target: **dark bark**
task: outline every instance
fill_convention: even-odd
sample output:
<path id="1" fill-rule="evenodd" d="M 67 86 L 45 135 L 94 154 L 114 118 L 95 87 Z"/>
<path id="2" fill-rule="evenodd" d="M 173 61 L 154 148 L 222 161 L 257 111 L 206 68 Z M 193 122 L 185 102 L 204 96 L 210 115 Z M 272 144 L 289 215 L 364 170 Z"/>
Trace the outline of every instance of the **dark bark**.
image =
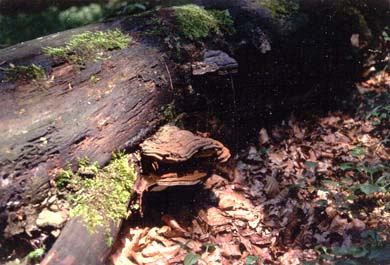
<path id="1" fill-rule="evenodd" d="M 45 198 L 50 187 L 49 181 L 56 177 L 56 170 L 63 168 L 69 163 L 74 165 L 77 158 L 87 157 L 92 161 L 98 161 L 101 166 L 107 164 L 114 151 L 133 148 L 145 137 L 155 130 L 162 119 L 161 109 L 169 99 L 169 75 L 167 66 L 158 49 L 152 49 L 153 44 L 134 41 L 127 49 L 109 52 L 111 59 L 87 64 L 87 67 L 79 72 L 78 67 L 67 63 L 56 64 L 49 58 L 42 54 L 41 47 L 62 45 L 73 35 L 86 30 L 108 29 L 122 26 L 118 22 L 90 26 L 14 46 L 0 51 L 0 61 L 10 63 L 37 64 L 44 65 L 50 78 L 54 76 L 53 80 L 35 81 L 0 82 L 0 148 L 0 209 L 2 213 L 2 236 L 9 237 L 21 232 L 12 228 L 13 212 L 20 211 L 24 206 L 38 203 Z M 101 80 L 95 83 L 90 80 L 93 74 Z M 73 230 L 83 229 L 77 224 L 71 226 Z M 76 264 L 92 264 L 84 263 L 77 261 Z"/>
<path id="2" fill-rule="evenodd" d="M 105 264 L 105 260 L 110 251 L 110 247 L 107 243 L 107 237 L 106 228 L 102 227 L 97 227 L 93 233 L 86 228 L 83 222 L 80 218 L 74 218 L 70 220 L 62 231 L 60 236 L 44 259 L 40 264 L 45 265 L 60 265 Z M 119 227 L 112 225 L 111 228 L 111 235 L 115 241 L 115 239 L 118 233 Z"/>

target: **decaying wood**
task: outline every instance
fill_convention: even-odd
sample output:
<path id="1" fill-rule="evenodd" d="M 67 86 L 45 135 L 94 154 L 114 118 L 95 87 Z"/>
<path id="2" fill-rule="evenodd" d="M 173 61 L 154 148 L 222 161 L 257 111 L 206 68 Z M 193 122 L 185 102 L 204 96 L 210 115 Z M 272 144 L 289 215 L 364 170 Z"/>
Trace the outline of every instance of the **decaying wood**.
<path id="1" fill-rule="evenodd" d="M 112 225 L 110 235 L 107 235 L 106 228 L 101 226 L 97 227 L 93 233 L 87 229 L 81 218 L 72 218 L 61 232 L 61 235 L 45 258 L 41 263 L 43 265 L 54 265 L 99 264 L 105 264 L 105 260 L 110 251 L 110 248 L 107 244 L 107 236 L 111 236 L 115 239 L 117 235 L 117 225 Z"/>
<path id="2" fill-rule="evenodd" d="M 23 207 L 39 203 L 45 198 L 50 187 L 50 181 L 55 178 L 59 170 L 69 163 L 76 165 L 77 158 L 87 157 L 92 161 L 97 161 L 103 167 L 110 159 L 114 151 L 133 148 L 145 137 L 153 132 L 163 118 L 160 112 L 169 99 L 169 85 L 166 63 L 162 58 L 163 54 L 156 49 L 151 49 L 151 43 L 144 43 L 135 39 L 127 49 L 108 52 L 110 59 L 102 61 L 88 63 L 85 69 L 80 70 L 77 66 L 63 62 L 58 65 L 49 58 L 42 54 L 42 47 L 63 45 L 72 35 L 86 31 L 122 28 L 121 20 L 111 23 L 94 25 L 53 35 L 21 44 L 0 51 L 0 61 L 17 64 L 21 62 L 28 64 L 34 63 L 44 66 L 48 76 L 47 80 L 32 82 L 0 82 L 0 208 L 3 227 L 2 236 L 9 237 L 24 232 L 24 228 L 10 224 L 15 222 L 13 211 L 23 212 Z M 83 249 L 98 249 L 86 243 L 101 244 L 88 237 Z M 82 256 L 78 256 L 74 264 L 99 264 L 85 260 Z M 99 77 L 99 82 L 91 82 L 91 76 Z M 84 229 L 74 222 L 78 230 Z M 23 217 L 34 222 L 35 218 Z M 73 227 L 65 231 L 75 232 Z M 92 256 L 98 252 L 91 251 Z"/>

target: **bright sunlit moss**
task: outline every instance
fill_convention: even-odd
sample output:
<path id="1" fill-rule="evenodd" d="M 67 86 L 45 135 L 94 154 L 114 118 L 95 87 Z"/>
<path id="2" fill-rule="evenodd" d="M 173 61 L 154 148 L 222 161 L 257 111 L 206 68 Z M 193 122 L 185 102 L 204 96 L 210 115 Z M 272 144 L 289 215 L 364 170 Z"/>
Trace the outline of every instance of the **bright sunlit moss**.
<path id="1" fill-rule="evenodd" d="M 100 31 L 94 32 L 87 32 L 80 34 L 72 36 L 71 40 L 64 46 L 58 47 L 47 47 L 43 48 L 43 51 L 46 55 L 57 58 L 61 58 L 73 63 L 84 65 L 86 61 L 93 60 L 103 59 L 102 54 L 105 51 L 115 49 L 125 49 L 132 40 L 130 36 L 123 34 L 120 30 L 109 31 L 104 32 Z"/>
<path id="2" fill-rule="evenodd" d="M 5 77 L 5 81 L 16 82 L 14 81 L 23 80 L 35 80 L 37 81 L 42 80 L 46 78 L 45 70 L 40 66 L 33 64 L 32 65 L 24 66 L 15 66 L 13 65 L 9 67 L 4 70 Z"/>
<path id="3" fill-rule="evenodd" d="M 191 4 L 189 5 L 178 6 L 173 8 L 175 17 L 179 27 L 181 34 L 190 39 L 194 40 L 208 37 L 210 33 L 219 33 L 222 27 L 229 31 L 233 31 L 233 26 L 234 22 L 228 11 L 208 10 L 196 5 Z"/>
<path id="4" fill-rule="evenodd" d="M 128 202 L 130 198 L 133 184 L 136 178 L 133 166 L 129 165 L 128 158 L 122 153 L 113 155 L 113 159 L 108 166 L 100 169 L 97 163 L 91 163 L 86 159 L 79 160 L 79 172 L 73 173 L 69 167 L 60 173 L 57 179 L 57 187 L 71 191 L 68 196 L 69 201 L 73 204 L 70 214 L 71 217 L 80 216 L 87 225 L 88 229 L 92 232 L 95 231 L 96 226 L 102 225 L 106 225 L 110 222 L 117 223 L 128 215 Z M 85 176 L 85 172 L 89 173 Z M 104 228 L 109 229 L 109 227 Z"/>

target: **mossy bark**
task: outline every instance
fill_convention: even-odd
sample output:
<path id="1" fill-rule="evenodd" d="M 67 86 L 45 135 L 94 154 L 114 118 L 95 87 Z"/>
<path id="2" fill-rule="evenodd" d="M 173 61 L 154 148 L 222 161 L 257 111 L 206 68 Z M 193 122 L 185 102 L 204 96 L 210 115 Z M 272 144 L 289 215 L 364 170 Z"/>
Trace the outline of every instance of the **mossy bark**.
<path id="1" fill-rule="evenodd" d="M 14 212 L 23 212 L 24 207 L 34 204 L 38 209 L 43 207 L 39 205 L 52 187 L 50 181 L 54 180 L 61 168 L 65 168 L 67 164 L 77 165 L 77 158 L 87 157 L 103 166 L 110 160 L 114 151 L 133 149 L 145 137 L 151 134 L 163 120 L 161 107 L 170 101 L 171 88 L 168 65 L 158 43 L 154 44 L 141 39 L 135 40 L 124 49 L 117 49 L 106 51 L 102 60 L 91 60 L 82 67 L 64 60 L 53 59 L 43 54 L 42 47 L 62 46 L 74 35 L 89 31 L 104 31 L 118 28 L 124 33 L 133 35 L 126 22 L 121 20 L 110 23 L 102 23 L 60 33 L 14 46 L 0 51 L 0 62 L 22 65 L 36 64 L 44 68 L 47 76 L 46 80 L 34 81 L 15 78 L 11 80 L 6 79 L 6 75 L 1 71 L 0 96 L 0 129 L 0 190 L 1 230 L 0 241 L 5 242 L 6 238 L 19 235 L 24 229 L 25 223 L 16 221 Z M 104 248 L 109 250 L 106 241 L 102 242 L 96 240 L 100 235 L 99 231 L 96 235 L 84 238 L 84 249 L 93 249 L 87 257 L 77 256 L 73 264 L 101 264 L 100 254 L 94 252 Z M 85 226 L 77 222 L 70 222 L 68 230 L 82 232 Z M 64 249 L 75 250 L 73 243 L 68 241 Z M 112 226 L 113 237 L 118 232 L 119 226 Z M 25 216 L 23 220 L 32 220 L 34 226 L 34 216 Z M 99 81 L 92 82 L 91 76 L 99 77 Z M 106 247 L 99 247 L 101 242 Z M 105 232 L 101 236 L 105 238 Z"/>

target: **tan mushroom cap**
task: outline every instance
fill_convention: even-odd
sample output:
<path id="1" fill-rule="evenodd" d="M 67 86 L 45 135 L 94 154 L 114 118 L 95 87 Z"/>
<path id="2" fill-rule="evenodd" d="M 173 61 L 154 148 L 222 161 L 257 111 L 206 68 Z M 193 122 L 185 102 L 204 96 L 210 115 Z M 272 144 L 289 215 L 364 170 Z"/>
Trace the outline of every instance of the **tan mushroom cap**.
<path id="1" fill-rule="evenodd" d="M 211 158 L 216 158 L 217 161 L 222 162 L 226 162 L 230 157 L 230 152 L 223 144 L 210 138 L 198 136 L 189 131 L 181 129 L 172 125 L 165 125 L 154 135 L 141 144 L 142 153 L 144 156 L 153 158 L 163 163 L 180 163 L 196 157 Z"/>

